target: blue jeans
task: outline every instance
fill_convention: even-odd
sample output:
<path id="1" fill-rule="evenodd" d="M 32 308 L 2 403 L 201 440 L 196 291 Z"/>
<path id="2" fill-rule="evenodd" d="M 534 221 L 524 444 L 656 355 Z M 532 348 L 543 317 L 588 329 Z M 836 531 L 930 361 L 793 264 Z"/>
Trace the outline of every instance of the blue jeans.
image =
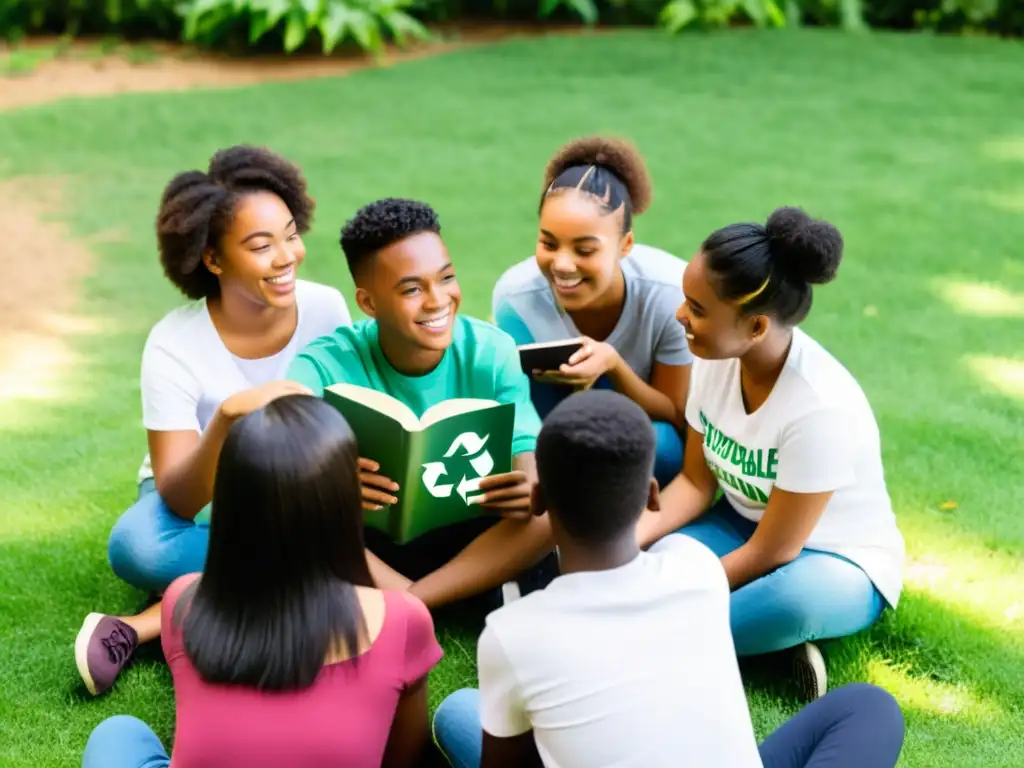
<path id="1" fill-rule="evenodd" d="M 150 727 L 135 717 L 124 715 L 117 715 L 102 721 L 92 732 L 88 740 L 82 759 L 82 768 L 167 768 L 170 763 L 170 758 L 159 739 Z"/>
<path id="2" fill-rule="evenodd" d="M 684 454 L 683 434 L 672 423 L 660 422 L 653 422 L 657 444 L 654 472 L 654 476 L 659 486 L 663 488 L 681 471 Z M 544 419 L 556 405 L 572 393 L 570 388 L 531 380 L 531 398 L 540 418 Z M 613 389 L 611 382 L 605 377 L 601 377 L 593 386 L 599 389 Z"/>
<path id="3" fill-rule="evenodd" d="M 766 738 L 759 748 L 764 768 L 891 768 L 895 766 L 902 748 L 905 732 L 905 723 L 898 704 L 888 692 L 873 685 L 856 683 L 835 689 L 808 705 Z M 455 768 L 478 768 L 481 759 L 482 733 L 479 715 L 479 692 L 474 689 L 462 689 L 448 696 L 439 707 L 433 719 L 434 741 Z M 683 756 L 679 764 L 686 764 Z"/>
<path id="4" fill-rule="evenodd" d="M 117 576 L 138 589 L 161 592 L 173 581 L 184 574 L 203 571 L 208 546 L 209 524 L 190 521 L 180 517 L 171 510 L 156 491 L 154 480 L 148 479 L 140 483 L 138 499 L 119 519 L 112 530 L 108 544 L 108 557 L 111 566 Z"/>
<path id="5" fill-rule="evenodd" d="M 847 636 L 868 627 L 876 621 L 885 607 L 885 601 L 863 570 L 845 558 L 826 552 L 804 549 L 795 560 L 735 590 L 731 596 L 731 627 L 737 655 L 742 657 L 768 653 L 794 647 L 809 641 Z M 757 524 L 739 515 L 724 496 L 702 516 L 673 535 L 687 535 L 701 542 L 721 558 L 742 545 L 753 535 Z M 657 552 L 657 543 L 649 549 Z"/>

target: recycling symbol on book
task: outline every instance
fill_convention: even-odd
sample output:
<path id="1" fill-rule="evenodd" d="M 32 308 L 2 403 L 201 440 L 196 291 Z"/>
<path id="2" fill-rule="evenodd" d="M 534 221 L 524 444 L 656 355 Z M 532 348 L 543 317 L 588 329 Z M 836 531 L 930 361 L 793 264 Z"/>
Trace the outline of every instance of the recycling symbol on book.
<path id="1" fill-rule="evenodd" d="M 429 462 L 423 464 L 423 483 L 430 494 L 436 498 L 449 498 L 454 490 L 463 499 L 464 503 L 469 504 L 469 494 L 479 491 L 479 481 L 494 469 L 494 460 L 485 447 L 489 434 L 481 438 L 476 432 L 466 432 L 457 436 L 443 457 L 449 459 L 458 454 L 460 458 L 464 458 L 476 473 L 477 477 L 469 478 L 465 473 L 456 485 L 451 483 L 441 484 L 440 479 L 447 476 L 447 467 L 445 461 Z"/>

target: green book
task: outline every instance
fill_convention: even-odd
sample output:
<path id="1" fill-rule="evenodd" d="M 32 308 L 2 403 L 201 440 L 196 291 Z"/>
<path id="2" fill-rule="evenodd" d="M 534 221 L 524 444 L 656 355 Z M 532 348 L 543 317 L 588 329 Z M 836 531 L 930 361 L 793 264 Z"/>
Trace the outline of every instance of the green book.
<path id="1" fill-rule="evenodd" d="M 479 483 L 482 477 L 511 472 L 514 417 L 514 404 L 482 399 L 451 399 L 433 406 L 418 417 L 403 403 L 387 394 L 368 388 L 345 384 L 326 387 L 323 399 L 342 412 L 357 438 L 360 456 L 377 462 L 380 466 L 378 473 L 399 484 L 396 504 L 365 512 L 365 525 L 382 531 L 401 545 L 432 530 L 486 514 L 477 504 L 480 498 Z"/>

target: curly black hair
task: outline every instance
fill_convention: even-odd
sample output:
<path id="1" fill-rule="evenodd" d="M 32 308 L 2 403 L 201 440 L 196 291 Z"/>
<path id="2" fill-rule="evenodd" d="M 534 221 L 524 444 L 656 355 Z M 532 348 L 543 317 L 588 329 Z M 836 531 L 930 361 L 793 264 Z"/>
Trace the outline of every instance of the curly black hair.
<path id="1" fill-rule="evenodd" d="M 641 407 L 624 395 L 610 390 L 592 389 L 569 396 L 555 407 L 545 419 L 537 439 L 536 460 L 540 492 L 551 514 L 573 539 L 596 544 L 606 543 L 633 529 L 648 500 L 655 458 L 656 440 L 652 423 Z"/>
<path id="2" fill-rule="evenodd" d="M 806 318 L 812 306 L 812 285 L 828 283 L 836 277 L 843 256 L 844 242 L 839 230 L 829 222 L 811 217 L 799 207 L 782 207 L 774 210 L 764 225 L 756 223 L 735 223 L 717 230 L 707 237 L 701 246 L 713 287 L 722 299 L 736 303 L 744 314 L 770 314 L 786 325 L 795 326 Z"/>
<path id="3" fill-rule="evenodd" d="M 439 217 L 434 209 L 426 203 L 408 199 L 388 197 L 378 200 L 361 208 L 341 229 L 340 244 L 347 261 L 350 272 L 355 280 L 357 275 L 377 252 L 402 239 L 423 232 L 440 233 Z"/>
<path id="4" fill-rule="evenodd" d="M 623 235 L 631 230 L 633 216 L 642 214 L 650 205 L 653 195 L 653 186 L 642 155 L 632 144 L 625 140 L 611 137 L 593 136 L 576 139 L 562 146 L 549 161 L 545 169 L 540 209 L 547 197 L 558 190 L 575 189 L 588 193 L 596 199 L 606 213 L 623 210 Z"/>
<path id="5" fill-rule="evenodd" d="M 156 221 L 160 260 L 165 274 L 186 297 L 196 299 L 220 295 L 219 279 L 205 267 L 202 258 L 206 248 L 217 248 L 234 212 L 238 199 L 248 193 L 264 191 L 278 195 L 292 212 L 299 234 L 307 233 L 312 221 L 316 202 L 307 194 L 307 183 L 298 167 L 266 148 L 244 145 L 221 149 L 212 156 L 207 172 L 195 170 L 179 173 L 165 187 Z"/>

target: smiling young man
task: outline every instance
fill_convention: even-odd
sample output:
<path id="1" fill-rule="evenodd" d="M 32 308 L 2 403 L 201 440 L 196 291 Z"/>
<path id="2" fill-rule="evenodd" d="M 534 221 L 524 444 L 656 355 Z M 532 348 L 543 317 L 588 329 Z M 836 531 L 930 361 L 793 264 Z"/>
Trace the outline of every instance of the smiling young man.
<path id="1" fill-rule="evenodd" d="M 365 206 L 343 227 L 340 243 L 356 286 L 356 303 L 370 318 L 316 340 L 296 357 L 288 376 L 321 396 L 325 388 L 341 382 L 376 389 L 399 399 L 419 415 L 434 404 L 453 398 L 482 398 L 514 403 L 513 472 L 486 478 L 479 486 L 485 493 L 480 505 L 492 514 L 434 531 L 400 546 L 371 528 L 365 531 L 373 577 L 382 588 L 407 589 L 433 609 L 479 595 L 488 595 L 536 566 L 553 547 L 547 518 L 529 516 L 530 490 L 535 474 L 533 453 L 541 422 L 530 399 L 529 381 L 521 369 L 514 340 L 494 325 L 458 314 L 461 293 L 452 261 L 442 240 L 437 214 L 425 203 L 388 197 Z M 375 463 L 362 459 L 363 502 L 366 509 L 395 502 L 402 491 L 391 479 L 378 475 Z"/>

